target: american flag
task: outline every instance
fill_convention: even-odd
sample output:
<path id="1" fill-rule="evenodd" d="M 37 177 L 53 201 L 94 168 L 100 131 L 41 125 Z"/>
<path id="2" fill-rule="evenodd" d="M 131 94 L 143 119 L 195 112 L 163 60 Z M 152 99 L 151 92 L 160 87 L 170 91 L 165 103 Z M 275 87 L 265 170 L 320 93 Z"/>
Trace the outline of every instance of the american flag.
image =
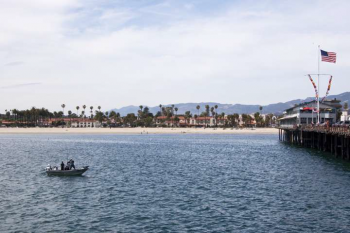
<path id="1" fill-rule="evenodd" d="M 336 53 L 334 52 L 328 52 L 321 50 L 321 53 L 322 61 L 327 62 L 336 63 Z"/>

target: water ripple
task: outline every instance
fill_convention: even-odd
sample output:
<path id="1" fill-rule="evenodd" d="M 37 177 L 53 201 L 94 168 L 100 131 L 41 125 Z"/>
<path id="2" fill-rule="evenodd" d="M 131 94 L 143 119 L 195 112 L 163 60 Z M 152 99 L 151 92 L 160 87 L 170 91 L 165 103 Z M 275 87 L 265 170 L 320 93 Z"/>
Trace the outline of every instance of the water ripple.
<path id="1" fill-rule="evenodd" d="M 276 136 L 270 135 L 0 135 L 0 165 L 2 169 L 0 180 L 0 232 L 188 232 L 349 232 L 350 226 L 350 165 L 322 152 L 308 150 L 279 143 Z M 82 177 L 48 177 L 43 170 L 48 163 L 57 164 L 72 156 L 75 160 L 78 166 L 88 165 L 92 168 Z"/>

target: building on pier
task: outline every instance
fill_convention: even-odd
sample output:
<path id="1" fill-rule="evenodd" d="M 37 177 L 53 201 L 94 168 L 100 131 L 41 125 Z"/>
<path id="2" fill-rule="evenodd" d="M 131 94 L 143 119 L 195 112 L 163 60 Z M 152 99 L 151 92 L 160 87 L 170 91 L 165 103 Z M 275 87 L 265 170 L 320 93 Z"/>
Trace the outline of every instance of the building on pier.
<path id="1" fill-rule="evenodd" d="M 350 121 L 350 119 L 349 110 L 343 110 L 342 113 L 340 120 L 343 121 Z"/>
<path id="2" fill-rule="evenodd" d="M 285 128 L 288 127 L 292 128 L 297 125 L 306 125 L 314 123 L 314 125 L 317 121 L 317 101 L 311 101 L 296 105 L 293 107 L 285 110 L 284 115 L 279 121 L 280 126 Z M 320 103 L 320 123 L 328 122 L 332 123 L 336 122 L 337 117 L 337 113 L 341 108 L 340 100 L 335 99 L 331 100 L 325 100 Z"/>

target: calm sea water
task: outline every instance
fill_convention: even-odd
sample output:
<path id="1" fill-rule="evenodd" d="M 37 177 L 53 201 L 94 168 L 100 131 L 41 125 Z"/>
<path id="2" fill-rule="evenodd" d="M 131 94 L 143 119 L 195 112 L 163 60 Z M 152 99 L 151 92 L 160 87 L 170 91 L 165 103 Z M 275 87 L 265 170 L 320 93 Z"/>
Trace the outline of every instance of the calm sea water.
<path id="1" fill-rule="evenodd" d="M 0 232 L 47 232 L 51 231 L 62 232 L 213 232 L 350 232 L 350 164 L 317 151 L 294 147 L 280 143 L 276 135 L 19 135 L 0 135 Z M 58 164 L 67 157 L 74 158 L 77 166 L 89 165 L 91 169 L 82 177 L 48 177 L 43 170 L 47 164 Z"/>

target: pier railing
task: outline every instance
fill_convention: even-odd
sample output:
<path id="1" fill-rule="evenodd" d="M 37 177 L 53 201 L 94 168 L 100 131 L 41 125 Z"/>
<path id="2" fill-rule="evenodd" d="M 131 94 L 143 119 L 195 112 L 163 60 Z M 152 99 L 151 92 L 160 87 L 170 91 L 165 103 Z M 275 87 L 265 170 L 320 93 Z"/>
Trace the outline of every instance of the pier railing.
<path id="1" fill-rule="evenodd" d="M 312 132 L 326 133 L 339 134 L 346 135 L 350 135 L 350 127 L 348 126 L 326 126 L 308 125 L 304 125 L 300 126 L 296 126 L 288 127 L 281 126 L 278 128 L 285 130 L 298 130 Z"/>

